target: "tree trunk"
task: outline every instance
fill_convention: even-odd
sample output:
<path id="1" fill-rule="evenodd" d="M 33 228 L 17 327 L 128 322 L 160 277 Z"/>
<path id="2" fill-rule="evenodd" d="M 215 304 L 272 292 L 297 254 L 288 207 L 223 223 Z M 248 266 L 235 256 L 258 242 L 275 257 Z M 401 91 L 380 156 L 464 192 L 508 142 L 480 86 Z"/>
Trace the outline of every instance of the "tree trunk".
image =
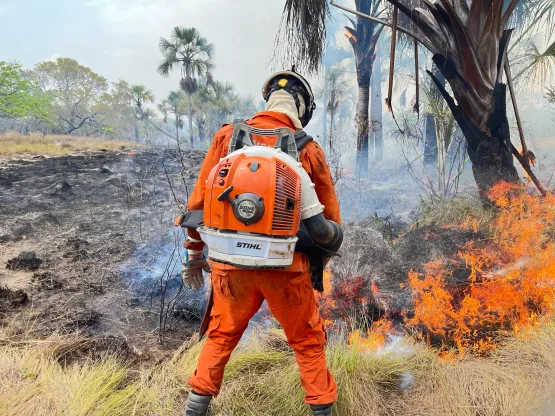
<path id="1" fill-rule="evenodd" d="M 470 119 L 455 102 L 436 77 L 431 76 L 440 92 L 448 104 L 466 139 L 468 154 L 471 161 L 474 177 L 481 197 L 484 203 L 490 203 L 486 193 L 497 183 L 502 181 L 518 183 L 519 179 L 518 173 L 514 165 L 514 159 L 511 151 L 510 132 L 507 116 L 506 98 L 507 92 L 507 85 L 498 82 L 494 88 L 492 110 L 488 117 L 485 129 L 487 131 L 482 131 L 479 126 L 474 125 Z"/>
<path id="2" fill-rule="evenodd" d="M 204 129 L 204 122 L 202 121 L 200 122 L 198 122 L 198 126 L 199 136 L 200 141 L 204 143 L 206 140 Z"/>
<path id="3" fill-rule="evenodd" d="M 424 163 L 437 166 L 438 160 L 438 144 L 437 140 L 440 139 L 436 133 L 436 128 L 435 117 L 431 114 L 427 114 L 425 122 L 424 155 Z M 445 86 L 446 82 L 445 78 L 435 63 L 433 63 L 431 72 L 441 84 L 443 86 Z M 440 92 L 432 79 L 429 88 L 430 100 L 437 100 L 440 96 Z"/>
<path id="4" fill-rule="evenodd" d="M 179 118 L 176 112 L 175 116 L 176 118 L 175 122 L 176 134 L 176 138 L 178 142 L 179 140 Z"/>
<path id="5" fill-rule="evenodd" d="M 334 137 L 333 133 L 334 123 L 335 111 L 330 111 L 330 121 L 329 140 L 329 145 L 328 150 L 329 148 L 329 154 L 331 158 L 331 155 L 333 147 L 333 137 Z"/>
<path id="6" fill-rule="evenodd" d="M 138 144 L 139 142 L 139 130 L 137 124 L 136 123 L 134 127 L 135 139 Z"/>
<path id="7" fill-rule="evenodd" d="M 379 51 L 376 54 L 371 82 L 371 96 L 372 94 L 371 103 L 371 136 L 372 138 L 371 143 L 373 144 L 374 152 L 374 160 L 379 161 L 383 160 L 383 127 L 382 108 L 383 110 L 382 84 L 381 55 Z"/>
<path id="8" fill-rule="evenodd" d="M 359 78 L 357 113 L 356 119 L 358 131 L 357 136 L 357 147 L 356 170 L 359 177 L 364 178 L 368 176 L 368 162 L 369 120 L 370 76 L 364 77 Z"/>
<path id="9" fill-rule="evenodd" d="M 498 182 L 503 181 L 516 183 L 520 180 L 514 164 L 514 159 L 511 150 L 510 131 L 507 117 L 506 96 L 508 87 L 504 84 L 497 84 L 494 93 L 494 105 L 486 126 L 491 134 L 484 133 L 474 126 L 474 130 L 461 126 L 466 138 L 469 157 L 473 165 L 473 174 L 479 190 L 483 197 Z"/>
<path id="10" fill-rule="evenodd" d="M 190 143 L 191 149 L 194 149 L 193 129 L 193 125 L 192 104 L 192 94 L 188 93 L 187 92 L 188 100 L 188 115 L 189 129 L 189 133 Z"/>
<path id="11" fill-rule="evenodd" d="M 324 153 L 326 149 L 327 137 L 327 111 L 328 93 L 327 88 L 328 90 L 328 79 L 327 79 L 329 72 L 324 64 L 323 69 L 324 84 L 323 97 L 323 103 L 322 128 L 322 132 L 323 136 L 322 140 L 324 151 Z"/>

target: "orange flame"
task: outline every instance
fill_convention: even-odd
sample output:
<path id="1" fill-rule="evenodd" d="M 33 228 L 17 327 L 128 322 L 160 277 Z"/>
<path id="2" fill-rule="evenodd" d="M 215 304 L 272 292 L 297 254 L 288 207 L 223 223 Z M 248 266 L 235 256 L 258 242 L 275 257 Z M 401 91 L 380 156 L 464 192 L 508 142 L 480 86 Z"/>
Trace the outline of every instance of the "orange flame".
<path id="1" fill-rule="evenodd" d="M 448 262 L 435 262 L 426 264 L 424 276 L 412 271 L 409 276 L 409 285 L 413 290 L 415 298 L 414 317 L 407 320 L 408 327 L 423 329 L 428 339 L 433 338 L 440 339 L 445 349 L 455 346 L 460 354 L 470 353 L 485 354 L 496 348 L 500 337 L 511 333 L 515 334 L 524 328 L 538 325 L 542 316 L 554 313 L 555 296 L 555 196 L 551 195 L 544 199 L 529 194 L 519 187 L 503 183 L 492 188 L 489 196 L 500 210 L 496 220 L 485 230 L 492 238 L 486 242 L 472 241 L 462 248 L 455 259 Z M 467 268 L 470 272 L 468 285 L 459 296 L 448 283 L 455 268 Z M 478 222 L 472 221 L 472 228 L 478 232 Z"/>
<path id="2" fill-rule="evenodd" d="M 372 294 L 376 297 L 379 296 L 380 292 L 379 286 L 376 281 L 373 280 L 371 283 L 371 290 Z"/>
<path id="3" fill-rule="evenodd" d="M 404 329 L 419 339 L 440 348 L 440 357 L 450 360 L 461 354 L 486 355 L 497 348 L 504 337 L 511 335 L 521 336 L 523 330 L 536 326 L 555 313 L 555 195 L 550 194 L 545 198 L 527 193 L 524 188 L 501 182 L 490 191 L 489 197 L 497 207 L 497 216 L 491 223 L 485 224 L 471 217 L 448 228 L 471 231 L 481 236 L 459 248 L 458 254 L 452 258 L 426 263 L 423 274 L 410 271 L 407 284 L 413 292 L 414 312 L 403 318 Z M 328 269 L 325 275 L 325 292 L 321 302 L 338 310 L 347 310 L 346 303 L 365 308 L 367 300 L 360 295 L 360 286 L 368 283 L 357 276 L 348 282 L 340 282 L 332 290 L 333 276 Z M 387 316 L 374 322 L 368 331 L 353 331 L 348 338 L 349 347 L 367 351 L 381 348 L 396 325 Z M 378 285 L 372 281 L 370 289 L 373 296 L 377 298 L 381 296 Z M 461 281 L 460 272 L 467 273 L 466 281 Z M 430 234 L 426 238 L 435 238 Z"/>
<path id="4" fill-rule="evenodd" d="M 359 41 L 358 40 L 357 37 L 350 32 L 351 31 L 346 31 L 345 36 L 350 39 L 351 39 L 355 42 Z"/>
<path id="5" fill-rule="evenodd" d="M 386 343 L 387 337 L 393 330 L 393 322 L 387 319 L 381 319 L 373 324 L 369 330 L 363 335 L 361 331 L 357 330 L 349 334 L 348 339 L 348 347 L 364 353 L 366 353 L 377 350 L 382 349 Z"/>

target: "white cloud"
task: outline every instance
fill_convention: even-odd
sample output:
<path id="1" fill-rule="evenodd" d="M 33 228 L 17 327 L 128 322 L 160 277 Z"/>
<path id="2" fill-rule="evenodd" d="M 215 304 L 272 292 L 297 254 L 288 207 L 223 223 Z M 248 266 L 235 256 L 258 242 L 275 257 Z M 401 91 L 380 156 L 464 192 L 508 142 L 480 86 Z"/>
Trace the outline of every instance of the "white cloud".
<path id="1" fill-rule="evenodd" d="M 57 59 L 61 57 L 60 53 L 57 53 L 57 52 L 53 54 L 48 58 L 43 61 L 48 62 L 53 62 L 57 60 Z"/>

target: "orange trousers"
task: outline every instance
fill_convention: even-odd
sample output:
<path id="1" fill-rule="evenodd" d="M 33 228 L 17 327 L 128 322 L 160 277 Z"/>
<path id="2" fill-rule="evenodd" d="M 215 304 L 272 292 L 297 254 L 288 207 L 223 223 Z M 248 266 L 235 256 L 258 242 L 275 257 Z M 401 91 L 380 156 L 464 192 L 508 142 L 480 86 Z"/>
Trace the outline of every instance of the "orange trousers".
<path id="1" fill-rule="evenodd" d="M 226 365 L 232 352 L 239 342 L 250 321 L 265 299 L 272 314 L 282 326 L 288 341 L 294 352 L 300 370 L 301 384 L 306 393 L 305 404 L 329 404 L 337 401 L 337 386 L 326 365 L 325 356 L 326 334 L 313 291 L 307 260 L 303 257 L 295 260 L 300 267 L 281 270 L 242 270 L 212 262 L 212 289 L 214 293 L 214 304 L 206 334 L 207 338 L 200 355 L 197 368 L 188 383 L 196 393 L 216 396 L 219 393 Z"/>

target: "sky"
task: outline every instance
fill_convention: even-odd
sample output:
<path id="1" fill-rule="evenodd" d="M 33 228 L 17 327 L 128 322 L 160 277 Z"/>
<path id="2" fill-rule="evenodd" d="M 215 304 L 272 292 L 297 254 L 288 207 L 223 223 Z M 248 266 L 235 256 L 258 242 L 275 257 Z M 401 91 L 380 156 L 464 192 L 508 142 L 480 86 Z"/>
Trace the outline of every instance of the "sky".
<path id="1" fill-rule="evenodd" d="M 233 83 L 240 94 L 253 95 L 256 103 L 260 98 L 261 86 L 273 69 L 277 69 L 272 61 L 275 37 L 278 29 L 285 0 L 49 0 L 0 0 L 0 61 L 19 61 L 28 69 L 38 62 L 59 57 L 71 57 L 113 82 L 123 78 L 132 84 L 143 84 L 153 91 L 157 99 L 165 98 L 170 90 L 177 88 L 180 75 L 178 69 L 166 79 L 155 72 L 161 57 L 158 47 L 160 37 L 169 37 L 174 26 L 196 27 L 215 47 L 215 79 Z"/>
<path id="2" fill-rule="evenodd" d="M 271 61 L 274 49 L 274 41 L 278 29 L 285 0 L 0 0 L 0 61 L 20 61 L 27 69 L 41 61 L 58 57 L 72 57 L 114 83 L 122 78 L 133 84 L 143 84 L 153 91 L 157 101 L 165 98 L 172 89 L 177 89 L 180 75 L 177 69 L 166 79 L 155 71 L 162 57 L 157 47 L 160 37 L 169 37 L 174 26 L 196 27 L 215 47 L 215 79 L 232 83 L 240 94 L 253 96 L 256 104 L 261 100 L 260 89 L 266 79 L 279 64 Z M 552 137 L 545 129 L 552 129 L 552 123 L 545 123 L 545 114 L 536 117 L 537 109 L 528 113 L 525 99 L 522 104 L 526 120 L 535 131 L 534 137 Z M 313 86 L 317 93 L 319 85 L 314 81 Z M 346 43 L 345 37 L 338 35 L 339 39 Z"/>

